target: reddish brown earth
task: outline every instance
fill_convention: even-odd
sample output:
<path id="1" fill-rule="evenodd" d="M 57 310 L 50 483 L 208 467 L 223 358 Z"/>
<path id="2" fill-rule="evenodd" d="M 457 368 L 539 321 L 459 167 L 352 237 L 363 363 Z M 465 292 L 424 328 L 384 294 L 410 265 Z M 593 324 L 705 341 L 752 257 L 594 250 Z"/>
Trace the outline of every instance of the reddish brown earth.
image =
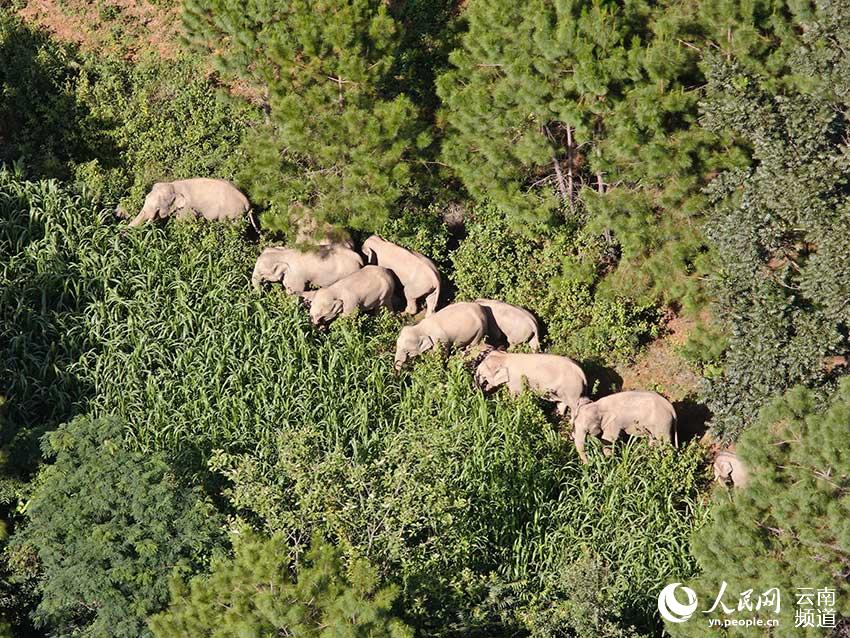
<path id="1" fill-rule="evenodd" d="M 705 432 L 705 423 L 710 416 L 706 408 L 695 401 L 698 391 L 700 376 L 690 366 L 677 351 L 687 340 L 689 335 L 698 323 L 697 319 L 677 316 L 671 313 L 664 328 L 664 334 L 645 349 L 636 359 L 632 365 L 617 370 L 622 378 L 622 390 L 632 390 L 643 389 L 656 391 L 668 398 L 674 405 L 678 416 L 680 444 L 694 438 L 701 438 Z"/>
<path id="2" fill-rule="evenodd" d="M 153 51 L 165 59 L 174 59 L 179 53 L 180 16 L 178 8 L 166 9 L 155 6 L 146 0 L 102 0 L 95 2 L 80 0 L 28 0 L 19 13 L 24 20 L 47 30 L 59 40 L 76 44 L 88 51 L 107 51 L 123 55 L 130 59 L 134 59 L 147 52 Z"/>

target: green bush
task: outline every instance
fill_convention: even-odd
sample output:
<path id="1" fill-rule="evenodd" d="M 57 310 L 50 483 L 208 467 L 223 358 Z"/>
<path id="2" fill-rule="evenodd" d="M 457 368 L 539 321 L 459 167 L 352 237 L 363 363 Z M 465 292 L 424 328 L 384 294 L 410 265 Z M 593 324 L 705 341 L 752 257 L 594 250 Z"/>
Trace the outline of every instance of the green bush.
<path id="1" fill-rule="evenodd" d="M 246 159 L 241 143 L 246 128 L 259 117 L 258 109 L 221 97 L 218 88 L 204 72 L 202 61 L 184 57 L 174 61 L 165 61 L 151 54 L 129 66 L 124 60 L 86 56 L 74 83 L 75 100 L 91 113 L 109 150 L 88 162 L 78 162 L 72 167 L 74 177 L 88 188 L 91 195 L 109 204 L 119 203 L 130 213 L 139 208 L 146 193 L 154 182 L 202 176 L 235 180 Z"/>
<path id="2" fill-rule="evenodd" d="M 241 226 L 175 222 L 127 231 L 89 203 L 71 198 L 55 185 L 22 184 L 9 173 L 0 173 L 1 192 L 18 195 L 13 201 L 19 212 L 5 230 L 14 268 L 2 290 L 21 286 L 38 300 L 32 272 L 63 273 L 45 292 L 51 333 L 77 385 L 57 389 L 73 412 L 118 416 L 126 421 L 131 449 L 162 453 L 188 477 L 218 488 L 226 478 L 227 507 L 260 531 L 287 533 L 293 559 L 316 530 L 323 533 L 349 556 L 366 556 L 386 579 L 401 583 L 400 604 L 410 625 L 431 635 L 505 634 L 527 625 L 573 596 L 556 585 L 565 566 L 585 557 L 616 568 L 608 591 L 618 602 L 610 616 L 599 621 L 654 627 L 652 591 L 673 573 L 691 569 L 684 539 L 702 515 L 698 496 L 699 458 L 694 451 L 676 455 L 638 443 L 608 462 L 581 466 L 571 443 L 561 435 L 536 398 L 484 397 L 473 385 L 469 371 L 460 357 L 424 356 L 402 375 L 392 372 L 392 354 L 400 318 L 388 313 L 337 320 L 324 335 L 312 329 L 300 304 L 277 289 L 258 295 L 248 283 L 256 248 L 243 242 Z M 10 415 L 21 397 L 47 396 L 39 370 L 53 364 L 54 351 L 45 349 L 39 358 L 22 360 L 25 387 L 11 375 Z M 14 325 L 25 334 L 45 319 L 12 306 Z M 4 351 L 5 366 L 18 355 Z M 48 589 L 53 579 L 49 571 L 42 576 Z M 30 414 L 41 415 L 33 397 Z"/>
<path id="3" fill-rule="evenodd" d="M 94 638 L 136 638 L 150 634 L 145 631 L 145 617 L 164 608 L 168 599 L 168 576 L 173 573 L 195 573 L 220 541 L 220 521 L 213 508 L 195 492 L 180 486 L 161 454 L 136 451 L 125 437 L 125 425 L 119 420 L 80 417 L 47 435 L 44 442 L 45 455 L 53 460 L 38 473 L 25 508 L 25 525 L 15 534 L 12 552 L 34 551 L 41 569 L 38 590 L 40 601 L 35 614 L 36 621 L 56 636 L 84 636 Z"/>
<path id="4" fill-rule="evenodd" d="M 139 207 L 152 182 L 198 176 L 212 176 L 233 180 L 246 161 L 241 141 L 248 125 L 259 118 L 259 111 L 251 106 L 223 99 L 212 78 L 204 70 L 204 61 L 184 56 L 176 60 L 162 60 L 151 53 L 130 65 L 125 59 L 104 54 L 82 53 L 52 41 L 45 33 L 35 30 L 3 11 L 0 15 L 0 127 L 5 132 L 0 143 L 0 161 L 21 160 L 29 175 L 74 180 L 85 187 L 90 195 L 111 206 L 119 203 L 129 212 Z"/>
<path id="5" fill-rule="evenodd" d="M 845 378 L 825 403 L 814 392 L 797 386 L 765 408 L 756 423 L 742 435 L 736 451 L 751 473 L 746 489 L 717 488 L 709 523 L 695 534 L 692 550 L 701 567 L 701 576 L 692 585 L 707 610 L 724 580 L 729 584 L 725 604 L 735 606 L 738 594 L 751 588 L 757 594 L 776 586 L 781 592 L 779 635 L 794 635 L 803 638 L 827 635 L 822 628 L 795 627 L 797 588 L 831 588 L 836 592 L 834 610 L 838 619 L 850 617 L 850 587 L 846 575 L 850 569 L 850 530 L 847 523 L 850 512 L 850 460 L 846 452 L 850 447 L 850 379 Z M 724 618 L 720 612 L 697 621 L 667 626 L 674 636 L 704 636 L 707 618 Z M 758 610 L 745 613 L 766 618 L 776 616 Z M 726 635 L 756 635 L 731 629 Z"/>
<path id="6" fill-rule="evenodd" d="M 295 638 L 323 638 L 331 635 L 340 638 L 413 638 L 412 630 L 392 615 L 392 607 L 397 595 L 397 587 L 381 587 L 375 568 L 362 558 L 346 565 L 340 551 L 316 538 L 294 567 L 287 560 L 289 546 L 281 534 L 266 540 L 247 531 L 233 537 L 234 558 L 214 560 L 210 575 L 194 577 L 187 585 L 179 582 L 172 592 L 172 604 L 168 610 L 152 618 L 150 624 L 154 635 L 164 638 L 240 638 L 244 636 L 286 635 Z"/>
<path id="7" fill-rule="evenodd" d="M 476 207 L 466 222 L 466 236 L 451 256 L 454 280 L 459 299 L 473 299 L 479 297 L 496 298 L 525 307 L 536 314 L 545 328 L 550 351 L 582 359 L 594 358 L 608 361 L 629 358 L 643 342 L 657 334 L 658 313 L 652 305 L 638 305 L 622 297 L 598 294 L 598 274 L 586 268 L 576 256 L 601 249 L 573 227 L 563 226 L 533 238 L 512 228 L 506 216 L 493 206 Z"/>

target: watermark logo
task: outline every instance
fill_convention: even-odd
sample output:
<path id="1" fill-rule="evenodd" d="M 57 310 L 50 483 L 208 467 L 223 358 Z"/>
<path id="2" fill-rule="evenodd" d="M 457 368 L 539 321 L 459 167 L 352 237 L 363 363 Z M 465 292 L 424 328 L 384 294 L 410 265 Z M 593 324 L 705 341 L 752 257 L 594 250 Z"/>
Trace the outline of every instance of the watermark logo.
<path id="1" fill-rule="evenodd" d="M 677 582 L 666 586 L 658 595 L 658 608 L 659 612 L 664 619 L 673 623 L 681 623 L 689 620 L 696 610 L 698 605 L 697 598 L 695 591 Z M 683 604 L 676 597 L 676 591 L 679 587 L 687 598 L 687 602 Z"/>

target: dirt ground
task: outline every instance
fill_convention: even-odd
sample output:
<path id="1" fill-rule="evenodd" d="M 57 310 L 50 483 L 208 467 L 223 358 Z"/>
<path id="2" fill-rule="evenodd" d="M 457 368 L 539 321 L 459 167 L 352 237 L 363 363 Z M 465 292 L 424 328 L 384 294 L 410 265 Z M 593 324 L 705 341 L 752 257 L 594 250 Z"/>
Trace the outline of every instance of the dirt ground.
<path id="1" fill-rule="evenodd" d="M 152 51 L 166 59 L 174 59 L 179 54 L 180 17 L 178 8 L 164 9 L 156 6 L 145 0 L 98 0 L 94 1 L 76 0 L 28 0 L 18 14 L 26 21 L 48 30 L 59 40 L 76 44 L 85 50 L 115 52 L 132 59 Z"/>

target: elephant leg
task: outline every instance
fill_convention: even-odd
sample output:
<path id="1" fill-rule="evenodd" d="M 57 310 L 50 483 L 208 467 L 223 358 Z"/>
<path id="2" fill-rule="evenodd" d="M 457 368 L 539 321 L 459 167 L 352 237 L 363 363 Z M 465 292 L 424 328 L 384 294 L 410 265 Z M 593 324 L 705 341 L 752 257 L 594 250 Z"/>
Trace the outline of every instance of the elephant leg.
<path id="1" fill-rule="evenodd" d="M 418 312 L 417 298 L 406 297 L 406 303 L 405 314 L 414 315 Z"/>
<path id="2" fill-rule="evenodd" d="M 433 314 L 436 310 L 439 299 L 438 291 L 434 291 L 426 297 L 426 316 Z"/>
<path id="3" fill-rule="evenodd" d="M 556 408 L 561 417 L 565 417 L 568 406 L 567 403 L 563 401 L 559 401 L 556 405 Z"/>

